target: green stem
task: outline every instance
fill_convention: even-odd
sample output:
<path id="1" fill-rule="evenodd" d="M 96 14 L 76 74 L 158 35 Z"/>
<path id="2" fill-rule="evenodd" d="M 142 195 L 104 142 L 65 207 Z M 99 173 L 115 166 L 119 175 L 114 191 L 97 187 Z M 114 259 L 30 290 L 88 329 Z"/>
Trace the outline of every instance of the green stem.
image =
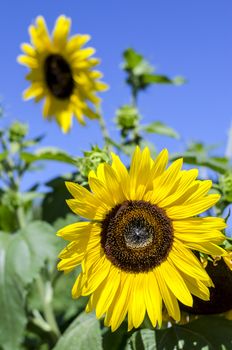
<path id="1" fill-rule="evenodd" d="M 25 227 L 26 223 L 25 217 L 24 210 L 22 206 L 19 206 L 16 210 L 17 220 L 18 218 L 18 224 L 20 228 L 21 228 Z"/>
<path id="2" fill-rule="evenodd" d="M 106 123 L 104 119 L 101 111 L 99 107 L 98 108 L 98 115 L 99 115 L 98 119 L 100 127 L 104 141 L 105 145 L 108 150 L 110 149 L 110 144 L 109 142 L 110 138 L 109 131 L 108 131 Z"/>
<path id="3" fill-rule="evenodd" d="M 52 306 L 53 290 L 52 286 L 50 281 L 48 281 L 44 282 L 42 277 L 40 274 L 37 279 L 37 284 L 41 299 L 42 299 L 44 316 L 51 329 L 53 333 L 55 338 L 58 339 L 60 335 L 60 331 L 57 324 L 54 314 Z"/>
<path id="4" fill-rule="evenodd" d="M 136 108 L 137 106 L 137 102 L 138 90 L 134 87 L 132 87 L 132 106 Z"/>

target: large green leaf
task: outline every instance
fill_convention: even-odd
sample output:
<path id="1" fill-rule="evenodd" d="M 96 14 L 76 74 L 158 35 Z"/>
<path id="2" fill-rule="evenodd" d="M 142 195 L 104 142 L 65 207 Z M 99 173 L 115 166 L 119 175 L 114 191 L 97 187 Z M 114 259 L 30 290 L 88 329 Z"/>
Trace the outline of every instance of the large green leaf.
<path id="1" fill-rule="evenodd" d="M 4 350 L 14 350 L 18 349 L 23 337 L 24 329 L 27 322 L 25 312 L 25 303 L 28 287 L 36 277 L 46 260 L 55 259 L 56 255 L 55 242 L 55 236 L 54 231 L 50 225 L 38 221 L 27 225 L 26 227 L 13 235 L 8 235 L 4 233 L 0 233 L 0 320 L 0 344 Z"/>
<path id="2" fill-rule="evenodd" d="M 118 350 L 125 349 L 126 344 L 127 346 L 127 341 L 131 334 L 131 332 L 128 333 L 127 328 L 127 322 L 123 322 L 122 324 L 116 331 L 112 332 L 110 328 L 104 328 L 102 334 L 103 332 L 103 349 L 106 350 Z"/>
<path id="3" fill-rule="evenodd" d="M 100 327 L 100 323 L 96 318 L 94 314 L 90 314 L 82 313 L 76 318 L 62 336 L 53 350 L 65 350 L 63 349 L 72 350 L 102 350 L 102 343 Z"/>
<path id="4" fill-rule="evenodd" d="M 0 232 L 0 310 L 1 308 L 0 317 L 0 341 L 1 347 L 5 350 L 13 350 L 17 349 L 21 341 L 25 325 L 27 321 L 24 310 L 26 292 L 23 287 L 22 282 L 17 276 L 13 262 L 13 257 L 11 253 L 11 247 L 14 237 Z"/>
<path id="5" fill-rule="evenodd" d="M 232 350 L 232 321 L 227 320 L 221 317 L 212 316 L 210 317 L 202 317 L 194 321 L 182 326 L 174 325 L 169 328 L 164 330 L 160 330 L 156 332 L 157 344 L 157 350 L 174 350 L 178 349 L 189 350 L 193 349 L 216 350 Z"/>
<path id="6" fill-rule="evenodd" d="M 146 125 L 141 125 L 140 128 L 141 130 L 146 132 L 147 133 L 152 133 L 166 136 L 175 138 L 179 138 L 179 135 L 174 129 L 159 121 L 156 121 Z"/>

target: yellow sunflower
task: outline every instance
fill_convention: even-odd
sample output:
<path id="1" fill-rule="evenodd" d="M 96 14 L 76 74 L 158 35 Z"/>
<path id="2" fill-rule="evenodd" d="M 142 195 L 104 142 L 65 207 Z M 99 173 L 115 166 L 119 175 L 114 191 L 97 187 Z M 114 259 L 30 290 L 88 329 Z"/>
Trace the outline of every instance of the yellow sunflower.
<path id="1" fill-rule="evenodd" d="M 91 58 L 95 51 L 93 48 L 83 48 L 84 44 L 89 41 L 90 35 L 75 35 L 68 39 L 71 25 L 71 19 L 62 15 L 57 20 L 52 35 L 49 35 L 44 18 L 40 16 L 36 18 L 35 25 L 29 26 L 29 32 L 31 40 L 31 44 L 25 43 L 20 46 L 25 55 L 18 56 L 18 61 L 22 64 L 26 65 L 30 71 L 25 78 L 31 82 L 31 86 L 24 92 L 24 98 L 29 99 L 34 98 L 36 103 L 45 97 L 43 112 L 44 117 L 49 118 L 54 117 L 62 129 L 66 133 L 72 125 L 72 118 L 74 114 L 80 123 L 84 124 L 84 116 L 91 118 L 97 118 L 97 114 L 93 108 L 99 104 L 100 100 L 95 93 L 107 89 L 107 85 L 98 80 L 103 75 L 98 71 L 92 69 L 99 64 L 99 60 L 95 58 Z"/>
<path id="2" fill-rule="evenodd" d="M 169 315 L 177 321 L 181 318 L 177 299 L 187 306 L 193 306 L 192 294 L 204 300 L 209 300 L 209 287 L 213 285 L 210 278 L 191 250 L 222 256 L 225 250 L 218 246 L 226 237 L 219 231 L 226 227 L 224 220 L 216 217 L 197 217 L 197 215 L 213 206 L 220 199 L 218 194 L 207 194 L 212 184 L 209 180 L 204 181 L 196 180 L 198 173 L 197 169 L 181 170 L 182 159 L 175 160 L 167 169 L 168 152 L 165 148 L 154 161 L 147 147 L 142 151 L 137 147 L 133 155 L 129 172 L 117 155 L 112 154 L 112 165 L 104 163 L 99 165 L 96 172 L 90 171 L 88 181 L 91 192 L 76 183 L 67 182 L 67 187 L 74 198 L 66 201 L 73 212 L 87 220 L 63 227 L 57 234 L 70 242 L 60 254 L 59 270 L 70 271 L 80 264 L 82 271 L 76 280 L 72 290 L 73 297 L 90 296 L 86 309 L 87 313 L 95 308 L 97 319 L 105 315 L 105 326 L 111 326 L 112 331 L 116 330 L 127 316 L 128 322 L 128 330 L 139 327 L 147 314 L 154 327 L 162 324 L 162 308 L 164 303 Z"/>

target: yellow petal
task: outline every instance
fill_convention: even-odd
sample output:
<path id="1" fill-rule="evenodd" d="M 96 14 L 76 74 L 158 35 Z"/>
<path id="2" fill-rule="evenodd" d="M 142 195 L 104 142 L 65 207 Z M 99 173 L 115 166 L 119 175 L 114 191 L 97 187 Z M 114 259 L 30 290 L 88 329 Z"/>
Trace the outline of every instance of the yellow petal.
<path id="1" fill-rule="evenodd" d="M 105 91 L 109 89 L 109 85 L 101 81 L 96 81 L 95 83 L 95 87 L 97 91 Z"/>
<path id="2" fill-rule="evenodd" d="M 222 248 L 215 244 L 210 242 L 201 242 L 197 243 L 191 242 L 187 242 L 186 241 L 185 246 L 193 250 L 197 250 L 203 253 L 205 253 L 211 255 L 222 256 L 226 255 L 226 251 Z"/>
<path id="3" fill-rule="evenodd" d="M 152 178 L 154 179 L 159 176 L 164 172 L 166 167 L 168 163 L 168 151 L 167 149 L 163 149 L 159 154 L 154 161 L 154 163 L 152 169 Z"/>
<path id="4" fill-rule="evenodd" d="M 104 168 L 105 184 L 107 187 L 108 192 L 109 192 L 114 200 L 115 205 L 116 205 L 125 201 L 126 198 L 125 198 L 124 194 L 121 189 L 121 187 L 119 183 L 116 175 L 112 167 L 108 164 L 104 164 Z"/>
<path id="5" fill-rule="evenodd" d="M 128 331 L 130 331 L 133 327 L 137 328 L 140 326 L 144 319 L 146 310 L 145 306 L 144 293 L 144 284 L 145 280 L 144 278 L 144 274 L 140 273 L 141 274 L 134 274 L 132 281 L 133 285 L 131 292 L 129 304 L 128 315 Z"/>
<path id="6" fill-rule="evenodd" d="M 170 218 L 175 220 L 188 218 L 199 214 L 207 210 L 211 207 L 220 199 L 220 195 L 216 194 L 212 194 L 205 197 L 192 202 L 189 204 L 185 204 L 171 207 L 166 209 L 167 216 Z"/>
<path id="7" fill-rule="evenodd" d="M 95 206 L 99 206 L 101 204 L 99 200 L 90 192 L 85 188 L 77 183 L 66 181 L 65 184 L 68 190 L 72 195 L 75 199 L 82 200 L 85 202 L 87 202 L 91 205 L 95 204 Z"/>
<path id="8" fill-rule="evenodd" d="M 121 271 L 112 265 L 110 269 L 110 272 L 106 279 L 103 282 L 100 288 L 101 288 L 101 293 L 97 302 L 96 309 L 96 314 L 97 318 L 103 317 L 101 316 L 106 313 L 110 306 L 112 302 L 119 287 L 121 279 Z"/>
<path id="9" fill-rule="evenodd" d="M 71 19 L 62 15 L 58 17 L 58 18 L 56 21 L 53 32 L 52 37 L 53 35 L 53 42 L 55 46 L 59 48 L 63 48 L 67 41 L 70 30 L 71 24 Z"/>
<path id="10" fill-rule="evenodd" d="M 110 208 L 112 208 L 114 205 L 114 201 L 107 189 L 101 181 L 95 177 L 93 177 L 93 171 L 90 171 L 88 179 L 88 182 L 92 192 L 94 193 L 97 198 Z"/>
<path id="11" fill-rule="evenodd" d="M 90 35 L 82 35 L 78 34 L 73 36 L 68 40 L 67 46 L 66 51 L 67 49 L 68 54 L 71 54 L 77 50 L 78 50 L 84 45 L 91 39 Z"/>
<path id="12" fill-rule="evenodd" d="M 125 318 L 128 311 L 128 305 L 130 298 L 130 294 L 133 287 L 132 280 L 133 276 L 134 275 L 123 272 L 121 272 L 121 282 L 117 292 L 109 310 L 107 311 L 105 319 L 105 322 L 104 322 L 106 326 L 111 326 L 112 331 L 115 331 L 121 324 Z"/>
<path id="13" fill-rule="evenodd" d="M 95 261 L 95 263 L 90 267 L 86 273 L 87 274 L 85 282 L 82 287 L 82 288 L 81 292 L 83 296 L 88 295 L 95 291 L 100 284 L 107 278 L 111 265 L 110 261 L 107 259 L 105 255 L 103 255 L 99 260 Z"/>
<path id="14" fill-rule="evenodd" d="M 138 199 L 138 200 L 142 198 L 136 198 L 136 191 L 139 186 L 140 185 L 144 185 L 146 189 L 147 188 L 152 188 L 152 178 L 150 178 L 151 161 L 150 152 L 148 148 L 146 147 L 141 153 L 141 151 L 138 146 L 137 146 L 134 152 L 129 173 L 130 179 L 130 199 L 133 200 Z"/>
<path id="15" fill-rule="evenodd" d="M 112 167 L 115 172 L 116 175 L 119 183 L 124 194 L 127 200 L 128 198 L 129 200 L 129 175 L 127 169 L 118 156 L 113 153 L 111 153 L 112 161 Z"/>
<path id="16" fill-rule="evenodd" d="M 210 230 L 212 231 L 204 232 L 200 232 L 196 233 L 192 232 L 188 233 L 179 232 L 175 231 L 175 237 L 180 240 L 186 242 L 200 243 L 201 242 L 212 242 L 218 244 L 220 244 L 224 242 L 226 238 L 224 234 L 223 235 L 220 231 L 214 230 Z"/>
<path id="17" fill-rule="evenodd" d="M 80 264 L 84 256 L 84 253 L 80 254 L 77 254 L 71 258 L 63 259 L 57 264 L 57 269 L 60 271 L 67 271 L 69 272 L 73 269 Z"/>
<path id="18" fill-rule="evenodd" d="M 79 60 L 79 61 L 88 59 L 91 56 L 95 53 L 95 49 L 90 47 L 88 48 L 87 48 L 79 50 L 73 54 L 71 60 L 72 58 L 72 62 L 75 61 Z"/>
<path id="19" fill-rule="evenodd" d="M 84 235 L 88 235 L 94 230 L 95 232 L 99 232 L 101 228 L 89 222 L 77 222 L 66 226 L 58 231 L 56 235 L 60 236 L 65 239 L 73 241 L 81 239 L 80 238 L 80 236 Z"/>
<path id="20" fill-rule="evenodd" d="M 162 275 L 165 282 L 169 288 L 176 297 L 177 299 L 181 301 L 184 305 L 191 306 L 193 305 L 193 300 L 191 295 L 183 279 L 176 269 L 174 268 L 172 264 L 167 261 L 164 261 L 158 268 L 159 270 Z"/>
<path id="21" fill-rule="evenodd" d="M 159 268 L 159 265 L 156 269 L 155 267 L 154 273 L 157 279 L 157 280 L 164 303 L 167 309 L 168 313 L 174 320 L 179 321 L 180 319 L 180 312 L 178 303 L 176 298 L 167 286 L 165 281 Z"/>
<path id="22" fill-rule="evenodd" d="M 93 111 L 93 110 L 89 108 L 85 108 L 84 107 L 83 112 L 85 115 L 86 116 L 90 119 L 99 119 L 99 114 Z"/>
<path id="23" fill-rule="evenodd" d="M 64 110 L 56 114 L 56 120 L 64 133 L 67 133 L 70 129 L 72 126 L 72 115 L 73 115 L 72 111 L 66 110 Z"/>
<path id="24" fill-rule="evenodd" d="M 208 301 L 210 298 L 210 294 L 209 290 L 205 284 L 201 281 L 191 277 L 191 276 L 185 274 L 180 271 L 181 275 L 182 275 L 186 285 L 190 292 L 194 295 L 203 300 Z"/>
<path id="25" fill-rule="evenodd" d="M 183 163 L 183 159 L 178 159 L 170 165 L 168 169 L 164 171 L 162 175 L 161 175 L 153 181 L 153 190 L 147 193 L 147 195 L 143 198 L 148 201 L 149 201 L 154 204 L 158 204 L 160 202 L 165 198 L 172 193 L 172 191 L 177 185 L 177 181 L 179 181 L 180 177 L 180 171 Z"/>
<path id="26" fill-rule="evenodd" d="M 195 201 L 206 195 L 211 187 L 212 187 L 212 181 L 210 180 L 206 180 L 202 181 L 199 181 L 199 186 L 197 190 L 198 191 L 193 192 L 193 193 L 186 201 L 186 203 L 190 203 Z"/>
<path id="27" fill-rule="evenodd" d="M 144 297 L 147 313 L 154 328 L 156 325 L 158 320 L 159 327 L 160 326 L 161 328 L 162 320 L 162 301 L 159 289 L 155 275 L 153 272 L 151 272 L 144 274 L 145 281 L 144 286 Z"/>
<path id="28" fill-rule="evenodd" d="M 188 244 L 184 244 L 176 240 L 174 240 L 172 248 L 168 256 L 168 259 L 174 264 L 176 268 L 193 277 L 194 278 L 204 280 L 210 280 L 210 279 L 204 268 L 201 265 L 199 261 L 191 251 L 184 247 Z"/>
<path id="29" fill-rule="evenodd" d="M 87 60 L 82 60 L 80 61 L 75 59 L 75 56 L 73 61 L 71 57 L 72 67 L 76 73 L 77 72 L 79 72 L 79 70 L 84 69 L 86 69 L 85 70 L 93 67 L 99 64 L 100 62 L 100 60 L 96 58 L 90 58 Z M 76 68 L 76 71 L 75 70 Z"/>
<path id="30" fill-rule="evenodd" d="M 163 208 L 173 204 L 174 203 L 177 205 L 182 204 L 185 200 L 186 193 L 188 193 L 192 194 L 196 188 L 196 185 L 194 185 L 194 181 L 196 178 L 198 174 L 198 170 L 196 169 L 191 169 L 193 170 L 186 171 L 182 171 L 181 174 L 180 182 L 179 182 L 178 186 L 172 194 L 168 196 L 160 202 L 159 201 L 159 206 Z"/>
<path id="31" fill-rule="evenodd" d="M 23 43 L 22 45 L 21 43 L 21 50 L 24 51 L 25 54 L 32 57 L 36 56 L 36 52 L 33 46 L 27 43 Z"/>
<path id="32" fill-rule="evenodd" d="M 29 33 L 31 37 L 31 42 L 35 47 L 37 51 L 42 52 L 49 50 L 50 48 L 51 43 L 50 39 L 46 25 L 44 18 L 42 16 L 38 16 L 36 19 L 36 24 L 29 27 Z"/>
<path id="33" fill-rule="evenodd" d="M 43 109 L 43 115 L 45 118 L 52 115 L 53 114 L 52 111 L 52 99 L 50 95 L 48 94 L 47 94 L 44 102 Z"/>
<path id="34" fill-rule="evenodd" d="M 29 88 L 25 90 L 23 94 L 23 98 L 26 100 L 33 98 L 34 98 L 41 95 L 42 94 L 43 96 L 43 88 L 41 84 L 39 83 L 33 83 Z"/>
<path id="35" fill-rule="evenodd" d="M 35 69 L 39 67 L 38 65 L 39 63 L 37 59 L 33 57 L 29 56 L 21 55 L 19 57 L 18 55 L 17 61 L 22 64 L 27 66 L 32 69 Z"/>
<path id="36" fill-rule="evenodd" d="M 101 220 L 105 215 L 105 208 L 102 207 L 104 206 L 98 207 L 97 207 L 95 203 L 92 204 L 86 203 L 81 200 L 74 199 L 73 199 L 66 200 L 66 201 L 71 210 L 76 214 L 88 219 L 92 219 Z"/>
<path id="37" fill-rule="evenodd" d="M 212 230 L 221 230 L 226 228 L 227 226 L 224 220 L 224 219 L 217 217 L 193 217 L 195 218 L 190 218 L 182 220 L 177 220 L 173 221 L 173 225 L 174 231 L 176 231 L 186 233 L 193 233 L 191 232 L 197 233 L 202 232 L 202 233 L 211 231 Z"/>

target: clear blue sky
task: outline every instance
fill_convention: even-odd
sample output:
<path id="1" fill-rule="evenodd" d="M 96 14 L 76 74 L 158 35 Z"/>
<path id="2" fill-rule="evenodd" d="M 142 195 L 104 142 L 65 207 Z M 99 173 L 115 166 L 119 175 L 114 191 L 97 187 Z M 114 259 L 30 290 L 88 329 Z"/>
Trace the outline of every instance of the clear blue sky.
<path id="1" fill-rule="evenodd" d="M 182 87 L 164 86 L 156 86 L 140 96 L 139 107 L 144 116 L 144 122 L 160 120 L 172 126 L 180 132 L 184 142 L 190 139 L 195 140 L 203 140 L 207 143 L 218 143 L 225 147 L 228 128 L 232 118 L 232 0 L 119 0 L 115 1 L 103 0 L 99 1 L 93 0 L 86 1 L 74 0 L 65 1 L 59 0 L 27 0 L 15 1 L 9 0 L 1 2 L 0 21 L 0 45 L 1 49 L 0 80 L 0 95 L 3 99 L 8 117 L 1 123 L 6 123 L 17 118 L 30 124 L 30 134 L 34 136 L 43 133 L 48 134 L 42 144 L 46 146 L 51 145 L 62 148 L 74 154 L 80 154 L 80 149 L 88 149 L 90 143 L 97 143 L 101 138 L 96 122 L 89 122 L 86 129 L 75 123 L 70 135 L 63 135 L 55 123 L 44 122 L 41 114 L 42 105 L 22 101 L 21 94 L 28 84 L 24 79 L 27 69 L 16 63 L 16 58 L 20 51 L 19 47 L 21 42 L 28 41 L 27 26 L 40 14 L 44 16 L 51 30 L 58 15 L 64 14 L 73 18 L 72 33 L 89 33 L 92 37 L 91 45 L 97 49 L 97 56 L 103 61 L 100 68 L 105 75 L 104 79 L 111 87 L 107 93 L 102 94 L 104 115 L 110 127 L 110 131 L 113 132 L 113 124 L 109 122 L 114 116 L 116 108 L 129 101 L 129 91 L 124 82 L 124 75 L 120 69 L 122 51 L 131 46 L 146 56 L 157 68 L 157 72 L 167 74 L 171 76 L 182 75 L 187 78 L 188 83 Z M 158 148 L 169 146 L 173 151 L 180 150 L 183 146 L 183 142 L 178 143 L 165 138 L 158 138 Z M 66 169 L 57 165 L 49 165 L 48 169 L 50 176 Z"/>

